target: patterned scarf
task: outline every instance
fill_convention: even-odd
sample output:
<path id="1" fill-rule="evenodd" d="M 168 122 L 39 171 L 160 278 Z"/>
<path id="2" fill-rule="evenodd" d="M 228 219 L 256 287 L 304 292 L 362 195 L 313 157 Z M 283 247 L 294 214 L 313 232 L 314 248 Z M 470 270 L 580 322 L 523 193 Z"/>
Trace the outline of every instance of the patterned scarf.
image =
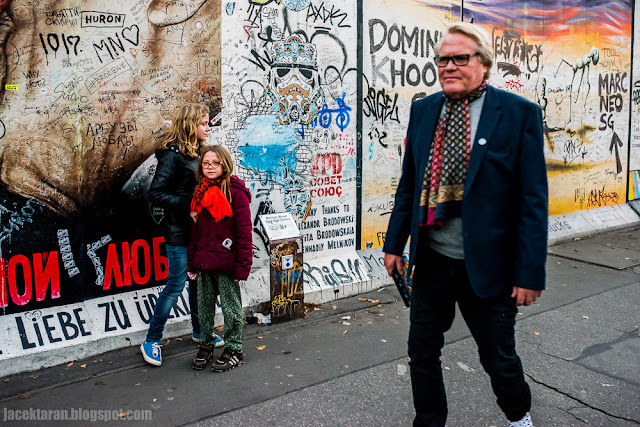
<path id="1" fill-rule="evenodd" d="M 471 150 L 471 124 L 469 108 L 469 104 L 482 96 L 486 88 L 487 84 L 485 80 L 477 89 L 463 99 L 453 99 L 445 95 L 445 112 L 438 124 L 425 171 L 421 194 L 420 205 L 423 209 L 423 218 L 419 225 L 437 229 L 441 228 L 445 220 L 461 216 L 462 199 L 466 175 L 468 168 Z"/>
<path id="2" fill-rule="evenodd" d="M 203 176 L 202 182 L 195 188 L 190 206 L 192 212 L 200 213 L 203 207 L 207 209 L 216 222 L 226 217 L 232 217 L 232 209 L 227 199 L 220 188 L 223 178 L 210 179 Z"/>

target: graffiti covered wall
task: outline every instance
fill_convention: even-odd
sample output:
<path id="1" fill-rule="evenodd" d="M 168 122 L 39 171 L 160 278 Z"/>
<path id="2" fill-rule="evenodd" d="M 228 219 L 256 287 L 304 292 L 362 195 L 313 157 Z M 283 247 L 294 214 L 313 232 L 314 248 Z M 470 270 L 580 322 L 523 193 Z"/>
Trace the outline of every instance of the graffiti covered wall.
<path id="1" fill-rule="evenodd" d="M 631 13 L 630 2 L 571 2 L 574 8 L 568 8 L 567 2 L 545 1 L 546 2 L 489 2 L 489 8 L 472 1 L 467 15 L 483 25 L 493 35 L 495 66 L 492 82 L 497 86 L 520 94 L 539 104 L 543 111 L 543 121 L 545 128 L 545 147 L 550 193 L 550 216 L 582 210 L 625 203 L 628 146 L 631 40 Z"/>
<path id="2" fill-rule="evenodd" d="M 123 4 L 99 0 L 46 2 L 17 0 L 0 2 L 0 181 L 0 301 L 3 338 L 0 359 L 76 344 L 124 330 L 141 329 L 148 325 L 160 286 L 167 277 L 167 262 L 164 241 L 157 228 L 165 213 L 147 203 L 145 193 L 155 168 L 153 155 L 174 111 L 186 101 L 208 104 L 213 119 L 220 111 L 220 5 L 216 2 L 130 1 Z M 183 295 L 171 318 L 188 318 L 189 308 Z"/>
<path id="3" fill-rule="evenodd" d="M 224 8 L 223 19 L 224 33 L 222 71 L 223 77 L 224 123 L 212 139 L 226 145 L 235 157 L 239 176 L 247 182 L 254 196 L 252 211 L 254 215 L 254 265 L 267 268 L 269 260 L 266 237 L 258 219 L 259 214 L 290 211 L 298 223 L 304 242 L 306 274 L 303 278 L 308 291 L 335 283 L 359 282 L 365 277 L 355 257 L 357 216 L 356 203 L 356 160 L 357 51 L 354 46 L 357 40 L 356 3 L 336 1 L 256 1 L 228 2 Z M 308 262 L 327 257 L 332 260 L 324 271 Z M 349 250 L 351 255 L 339 255 Z M 322 272 L 316 277 L 314 269 Z"/>
<path id="4" fill-rule="evenodd" d="M 132 0 L 116 4 L 102 0 L 48 2 L 28 0 L 0 0 L 0 301 L 7 338 L 18 350 L 35 351 L 47 344 L 42 336 L 68 336 L 88 340 L 82 331 L 104 336 L 125 329 L 143 329 L 168 270 L 164 242 L 157 228 L 164 211 L 149 204 L 145 193 L 155 169 L 154 154 L 176 108 L 188 101 L 208 104 L 212 128 L 208 142 L 224 144 L 233 156 L 237 173 L 251 189 L 254 226 L 254 270 L 247 284 L 250 289 L 269 269 L 268 243 L 258 215 L 289 210 L 300 228 L 304 247 L 304 290 L 329 292 L 323 298 L 344 296 L 340 287 L 366 282 L 383 270 L 376 252 L 382 246 L 400 174 L 411 101 L 439 91 L 433 51 L 448 23 L 462 19 L 484 27 L 492 37 L 494 61 L 490 83 L 540 104 L 544 118 L 551 216 L 619 204 L 640 197 L 638 129 L 638 71 L 632 80 L 632 5 L 630 1 L 589 2 L 585 0 L 465 0 L 361 0 L 349 2 L 334 0 Z M 174 318 L 188 318 L 187 303 L 176 308 Z M 82 311 L 89 306 L 97 314 L 91 319 Z M 61 332 L 48 334 L 55 319 Z"/>
<path id="5" fill-rule="evenodd" d="M 459 10 L 462 2 L 378 0 L 366 3 L 376 6 L 364 8 L 363 48 L 365 52 L 364 73 L 367 82 L 363 102 L 363 178 L 362 247 L 377 246 L 383 243 L 389 214 L 393 207 L 393 196 L 400 174 L 403 144 L 411 100 L 439 91 L 433 59 L 433 46 L 449 21 L 461 19 L 482 26 L 493 37 L 494 65 L 489 83 L 538 103 L 543 110 L 545 131 L 545 146 L 550 192 L 550 216 L 625 203 L 629 146 L 629 108 L 631 93 L 631 1 L 600 2 L 574 1 L 464 1 L 464 11 Z M 379 174 L 382 166 L 389 173 Z"/>
<path id="6" fill-rule="evenodd" d="M 362 217 L 362 247 L 383 246 L 389 215 L 394 207 L 394 194 L 401 175 L 401 166 L 404 153 L 405 134 L 409 119 L 409 112 L 412 101 L 434 93 L 440 89 L 437 77 L 437 70 L 433 61 L 435 46 L 442 36 L 442 31 L 448 22 L 456 20 L 453 6 L 437 8 L 418 1 L 406 0 L 401 1 L 374 0 L 366 2 L 367 7 L 363 8 L 363 48 L 365 57 L 363 63 L 363 127 L 362 150 L 363 154 Z"/>

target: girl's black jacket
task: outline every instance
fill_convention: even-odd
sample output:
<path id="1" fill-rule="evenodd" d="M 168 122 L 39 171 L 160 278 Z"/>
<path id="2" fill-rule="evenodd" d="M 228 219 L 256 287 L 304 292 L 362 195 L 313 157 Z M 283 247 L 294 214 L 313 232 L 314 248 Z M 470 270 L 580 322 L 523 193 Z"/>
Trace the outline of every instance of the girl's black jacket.
<path id="1" fill-rule="evenodd" d="M 196 184 L 195 172 L 197 168 L 198 159 L 181 154 L 177 145 L 172 145 L 165 149 L 157 149 L 155 153 L 158 163 L 155 174 L 148 193 L 150 201 L 154 207 L 164 208 L 164 216 L 160 225 L 164 235 L 166 244 L 174 246 L 188 246 L 190 241 L 191 220 L 190 215 L 190 203 Z"/>

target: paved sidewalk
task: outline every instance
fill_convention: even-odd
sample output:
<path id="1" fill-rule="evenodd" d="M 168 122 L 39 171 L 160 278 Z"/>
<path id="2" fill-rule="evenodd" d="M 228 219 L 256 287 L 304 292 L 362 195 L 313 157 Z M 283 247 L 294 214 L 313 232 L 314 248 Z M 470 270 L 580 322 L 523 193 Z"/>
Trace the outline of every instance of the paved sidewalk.
<path id="1" fill-rule="evenodd" d="M 413 416 L 406 352 L 408 313 L 392 287 L 320 306 L 304 320 L 269 326 L 249 325 L 245 331 L 246 364 L 229 372 L 194 371 L 189 367 L 196 350 L 189 337 L 173 340 L 163 347 L 164 365 L 157 369 L 144 363 L 136 346 L 61 366 L 0 379 L 0 423 L 7 426 L 21 424 L 3 418 L 19 409 L 66 409 L 151 410 L 152 421 L 118 420 L 118 424 L 245 426 L 255 425 L 310 426 L 409 426 Z M 586 253 L 591 263 L 550 254 L 548 264 L 548 287 L 537 305 L 521 309 L 517 326 L 518 347 L 533 394 L 533 416 L 537 426 L 640 426 L 640 269 L 633 263 L 640 230 L 626 230 L 551 248 L 551 252 L 567 254 Z M 448 336 L 442 359 L 450 407 L 449 426 L 503 426 L 507 423 L 496 405 L 487 378 L 481 368 L 467 328 L 458 316 Z M 617 257 L 621 257 L 629 266 L 607 267 Z M 66 420 L 46 425 L 74 425 Z"/>

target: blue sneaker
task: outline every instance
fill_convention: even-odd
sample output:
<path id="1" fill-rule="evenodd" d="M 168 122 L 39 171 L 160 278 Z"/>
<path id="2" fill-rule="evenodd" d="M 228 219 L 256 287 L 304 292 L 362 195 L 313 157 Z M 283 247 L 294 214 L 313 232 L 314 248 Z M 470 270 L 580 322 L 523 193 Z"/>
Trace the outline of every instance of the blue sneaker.
<path id="1" fill-rule="evenodd" d="M 221 347 L 225 345 L 225 341 L 219 336 L 217 334 L 213 334 L 214 340 L 214 347 L 217 348 Z"/>
<path id="2" fill-rule="evenodd" d="M 149 341 L 145 340 L 140 347 L 144 360 L 148 363 L 157 366 L 161 366 L 162 362 L 161 350 L 161 346 L 159 342 L 155 341 Z"/>
<path id="3" fill-rule="evenodd" d="M 214 342 L 214 347 L 217 348 L 224 346 L 225 344 L 224 340 L 219 336 L 217 334 L 213 334 Z M 200 343 L 200 335 L 201 334 L 193 332 L 195 333 L 192 333 L 192 340 L 197 343 Z"/>

